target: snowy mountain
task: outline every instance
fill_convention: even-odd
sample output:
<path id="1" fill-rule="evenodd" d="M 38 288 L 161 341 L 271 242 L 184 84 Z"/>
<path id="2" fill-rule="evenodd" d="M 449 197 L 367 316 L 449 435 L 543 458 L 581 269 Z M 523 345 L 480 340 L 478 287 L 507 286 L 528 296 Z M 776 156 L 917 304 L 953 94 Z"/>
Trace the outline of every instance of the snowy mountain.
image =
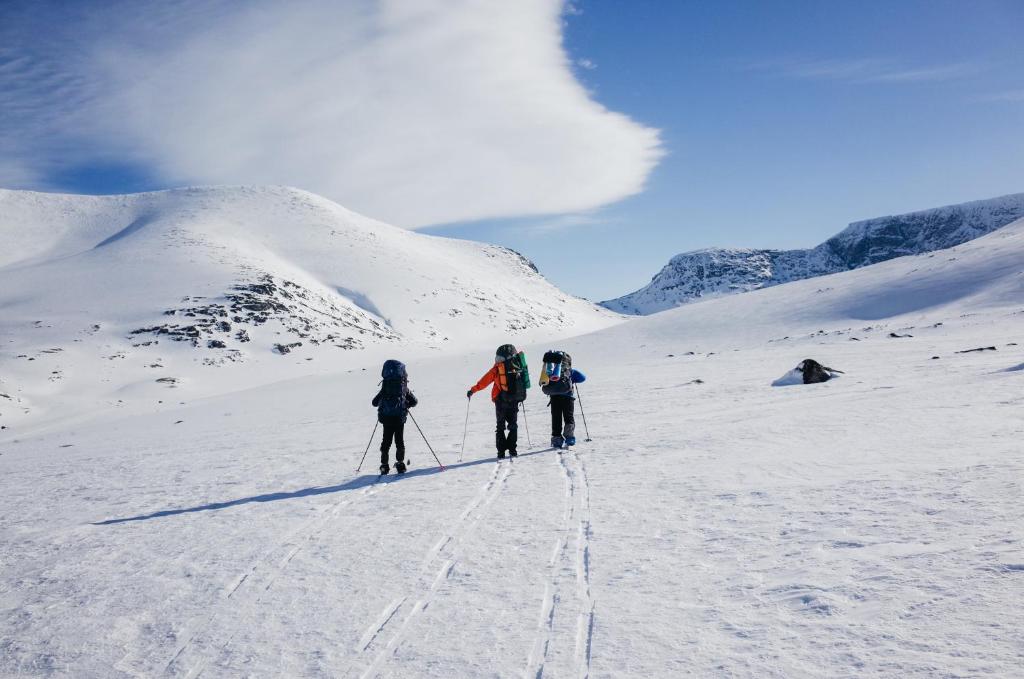
<path id="1" fill-rule="evenodd" d="M 554 334 L 577 334 L 618 322 L 613 313 L 557 290 L 521 255 L 500 247 L 413 233 L 362 217 L 313 194 L 289 188 L 191 188 L 135 195 L 95 197 L 0 190 L 0 328 L 1 421 L 87 389 L 100 404 L 138 401 L 132 389 L 161 394 L 170 386 L 213 393 L 226 378 L 214 369 L 242 365 L 238 379 L 254 384 L 352 363 L 352 351 L 386 352 L 413 345 L 444 351 L 472 342 L 542 338 Z"/>
<path id="2" fill-rule="evenodd" d="M 825 334 L 854 342 L 870 337 L 903 334 L 936 322 L 947 325 L 987 313 L 1014 320 L 1015 332 L 1024 331 L 1024 219 L 1020 219 L 990 233 L 952 248 L 899 258 L 856 269 L 714 299 L 706 303 L 686 305 L 599 332 L 600 337 L 630 337 L 630 341 L 667 349 L 684 345 L 693 350 L 721 350 L 725 344 L 731 349 L 771 342 L 784 343 L 798 337 L 813 340 Z"/>
<path id="3" fill-rule="evenodd" d="M 988 233 L 1024 216 L 1024 193 L 894 216 L 884 217 L 852 223 L 841 232 L 815 248 L 802 250 L 729 249 L 717 248 L 685 253 L 675 256 L 644 288 L 619 298 L 602 302 L 604 306 L 622 313 L 642 315 L 654 313 L 702 299 L 737 293 L 862 267 L 899 257 L 949 248 Z"/>
<path id="4" fill-rule="evenodd" d="M 628 677 L 1017 676 L 1024 633 L 1019 623 L 1024 557 L 1022 381 L 1024 377 L 1024 224 L 1023 220 L 956 247 L 691 305 L 573 337 L 547 336 L 525 346 L 534 368 L 544 348 L 565 348 L 586 376 L 577 405 L 578 446 L 558 453 L 547 447 L 545 398 L 532 389 L 520 419 L 520 456 L 494 461 L 494 411 L 486 397 L 466 401 L 465 390 L 491 365 L 493 348 L 485 339 L 440 353 L 428 336 L 406 343 L 366 332 L 363 351 L 304 345 L 281 357 L 267 346 L 221 368 L 197 366 L 220 381 L 220 393 L 204 395 L 184 383 L 162 397 L 125 385 L 116 398 L 147 405 L 83 409 L 91 391 L 38 393 L 37 417 L 0 432 L 0 675 L 63 677 Z M 374 408 L 381 356 L 404 358 L 419 402 L 405 431 L 411 472 L 378 480 Z M 49 293 L 38 298 L 67 315 L 74 303 L 99 304 L 80 290 L 125 298 L 124 319 L 104 341 L 121 346 L 127 336 L 182 350 L 176 369 L 212 350 L 129 330 L 180 316 L 153 317 L 148 305 L 88 279 L 107 273 L 97 266 L 63 287 L 70 302 Z M 845 371 L 841 379 L 809 386 L 771 387 L 772 382 L 806 357 Z M 3 379 L 47 372 L 92 336 L 85 332 L 64 351 L 13 361 L 4 348 Z M 50 310 L 21 300 L 36 293 L 25 285 L 2 304 L 41 326 L 16 331 L 46 333 Z M 85 352 L 62 367 L 108 380 L 105 368 L 155 349 L 132 347 L 127 357 L 91 362 Z M 405 306 L 373 295 L 389 285 L 370 269 L 358 285 L 384 318 Z M 238 230 L 240 243 L 261 255 L 283 240 L 269 230 Z M 324 370 L 253 384 L 247 373 L 306 366 L 303 355 Z M 461 267 L 488 256 L 484 246 L 454 243 Z M 5 283 L 38 265 L 36 250 L 4 269 Z M 189 249 L 204 277 L 221 249 Z M 407 236 L 370 226 L 367 232 L 402 243 Z M 446 244 L 415 238 L 408 242 L 452 253 Z M 202 233 L 225 237 L 227 225 L 212 222 Z M 261 210 L 280 210 L 285 193 L 262 203 Z M 132 221 L 99 228 L 102 241 Z M 293 194 L 300 213 L 308 214 L 308 195 Z M 315 253 L 294 268 L 315 271 Z M 245 283 L 225 273 L 218 287 Z M 515 273 L 516 259 L 495 250 Z M 124 246 L 148 226 L 113 243 Z"/>

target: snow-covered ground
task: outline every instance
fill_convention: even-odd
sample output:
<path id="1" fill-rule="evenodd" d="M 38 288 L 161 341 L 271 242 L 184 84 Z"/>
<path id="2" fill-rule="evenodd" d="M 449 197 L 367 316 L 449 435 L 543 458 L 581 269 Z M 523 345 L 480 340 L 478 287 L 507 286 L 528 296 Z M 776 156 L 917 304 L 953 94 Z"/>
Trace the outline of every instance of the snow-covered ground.
<path id="1" fill-rule="evenodd" d="M 0 436 L 0 675 L 99 677 L 325 676 L 330 677 L 575 676 L 1019 676 L 1024 657 L 1020 610 L 1024 600 L 1024 369 L 1024 220 L 957 248 L 689 306 L 574 338 L 524 343 L 535 367 L 545 348 L 565 348 L 589 379 L 580 389 L 591 437 L 569 452 L 547 451 L 547 410 L 536 386 L 527 402 L 531 442 L 515 462 L 493 460 L 493 410 L 482 394 L 472 399 L 465 456 L 458 462 L 466 408 L 465 389 L 489 367 L 496 340 L 482 335 L 472 351 L 406 343 L 346 354 L 350 364 L 293 379 L 235 386 L 232 365 L 214 393 L 168 388 L 161 404 L 147 391 L 132 410 L 106 408 L 69 418 L 47 411 Z M 361 474 L 355 471 L 374 423 L 373 396 L 384 351 L 408 362 L 412 387 L 422 404 L 412 412 L 448 469 L 439 472 L 410 420 L 407 430 L 413 472 L 375 483 L 373 447 Z M 819 385 L 772 387 L 770 383 L 806 357 L 846 372 L 842 379 Z"/>

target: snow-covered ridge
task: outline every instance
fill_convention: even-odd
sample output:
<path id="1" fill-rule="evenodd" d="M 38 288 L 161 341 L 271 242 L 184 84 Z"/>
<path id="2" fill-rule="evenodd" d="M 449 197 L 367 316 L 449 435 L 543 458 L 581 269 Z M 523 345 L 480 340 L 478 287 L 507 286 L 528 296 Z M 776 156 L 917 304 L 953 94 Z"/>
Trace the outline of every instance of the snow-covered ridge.
<path id="1" fill-rule="evenodd" d="M 326 362 L 345 364 L 353 350 L 396 351 L 399 347 L 431 351 L 478 343 L 577 334 L 618 322 L 616 314 L 556 289 L 520 254 L 497 246 L 418 234 L 365 218 L 312 193 L 284 187 L 210 187 L 117 196 L 83 196 L 0 190 L 0 368 L 8 383 L 0 391 L 20 399 L 21 411 L 75 389 L 109 383 L 110 390 L 169 376 L 175 385 L 225 382 L 225 389 L 240 386 L 205 371 L 211 366 L 260 364 L 245 373 L 246 380 L 290 377 Z M 0 416 L 9 414 L 0 402 Z"/>
<path id="2" fill-rule="evenodd" d="M 714 248 L 676 255 L 644 288 L 619 298 L 603 302 L 603 306 L 627 314 L 650 314 L 701 299 L 737 293 L 862 267 L 902 256 L 930 252 L 955 246 L 991 232 L 1024 216 L 1024 193 L 899 215 L 876 218 L 852 223 L 840 233 L 813 249 L 791 250 Z"/>
<path id="3" fill-rule="evenodd" d="M 865 341 L 872 337 L 889 338 L 889 333 L 915 334 L 923 327 L 948 326 L 976 317 L 999 317 L 1018 332 L 1024 325 L 1024 217 L 990 233 L 948 249 L 895 259 L 851 270 L 752 291 L 748 294 L 723 296 L 698 304 L 688 304 L 605 330 L 594 335 L 613 344 L 627 337 L 657 351 L 701 351 L 788 342 L 798 338 L 812 340 L 827 336 L 849 341 Z M 794 364 L 803 357 L 793 356 Z"/>

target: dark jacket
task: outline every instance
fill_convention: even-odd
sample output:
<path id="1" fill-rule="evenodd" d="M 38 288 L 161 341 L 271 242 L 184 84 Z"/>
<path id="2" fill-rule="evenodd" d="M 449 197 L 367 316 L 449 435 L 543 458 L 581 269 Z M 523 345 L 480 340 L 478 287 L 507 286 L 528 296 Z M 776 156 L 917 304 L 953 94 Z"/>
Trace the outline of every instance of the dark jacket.
<path id="1" fill-rule="evenodd" d="M 418 399 L 406 386 L 404 389 L 404 397 L 397 401 L 385 398 L 381 389 L 372 400 L 372 405 L 378 408 L 378 420 L 382 422 L 384 417 L 400 417 L 403 423 L 407 420 L 408 409 L 414 407 L 418 404 Z"/>
<path id="2" fill-rule="evenodd" d="M 575 369 L 571 369 L 568 379 L 563 378 L 557 382 L 552 381 L 542 382 L 542 391 L 550 397 L 560 396 L 575 399 L 573 391 L 573 385 L 584 382 L 587 378 L 583 373 Z"/>

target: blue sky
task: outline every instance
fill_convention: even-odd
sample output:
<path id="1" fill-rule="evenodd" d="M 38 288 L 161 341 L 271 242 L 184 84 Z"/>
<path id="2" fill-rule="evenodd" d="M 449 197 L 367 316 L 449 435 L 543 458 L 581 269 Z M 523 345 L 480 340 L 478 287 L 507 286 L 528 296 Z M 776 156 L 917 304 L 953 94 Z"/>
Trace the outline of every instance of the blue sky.
<path id="1" fill-rule="evenodd" d="M 316 191 L 372 216 L 439 234 L 507 244 L 534 260 L 549 278 L 571 292 L 601 300 L 642 286 L 674 253 L 707 246 L 796 247 L 813 245 L 857 219 L 1024 191 L 1024 50 L 1019 49 L 1024 3 L 1013 1 L 938 2 L 714 2 L 574 1 L 564 13 L 559 2 L 540 0 L 479 12 L 474 3 L 353 2 L 344 15 L 333 3 L 267 3 L 262 14 L 220 21 L 235 5 L 176 0 L 165 17 L 136 10 L 138 3 L 105 3 L 13 2 L 0 15 L 0 82 L 9 104 L 0 118 L 0 186 L 110 194 L 196 183 L 286 183 Z M 360 76 L 370 44 L 376 76 L 368 85 Z M 88 73 L 74 71 L 87 53 Z M 307 37 L 314 23 L 324 41 Z M 561 46 L 573 64 L 566 70 Z"/>
<path id="2" fill-rule="evenodd" d="M 515 220 L 430 229 L 436 233 L 493 240 L 530 254 L 547 275 L 570 289 L 602 300 L 644 285 L 673 253 L 716 245 L 750 247 L 801 247 L 815 245 L 854 220 L 1024 191 L 1024 55 L 1017 29 L 1024 25 L 1023 2 L 633 2 L 582 2 L 582 14 L 567 18 L 566 47 L 576 60 L 587 59 L 594 68 L 576 67 L 579 76 L 602 103 L 661 130 L 667 154 L 650 177 L 645 192 L 595 212 L 580 226 L 557 229 L 558 219 L 547 220 L 550 229 L 529 228 L 544 220 Z"/>

